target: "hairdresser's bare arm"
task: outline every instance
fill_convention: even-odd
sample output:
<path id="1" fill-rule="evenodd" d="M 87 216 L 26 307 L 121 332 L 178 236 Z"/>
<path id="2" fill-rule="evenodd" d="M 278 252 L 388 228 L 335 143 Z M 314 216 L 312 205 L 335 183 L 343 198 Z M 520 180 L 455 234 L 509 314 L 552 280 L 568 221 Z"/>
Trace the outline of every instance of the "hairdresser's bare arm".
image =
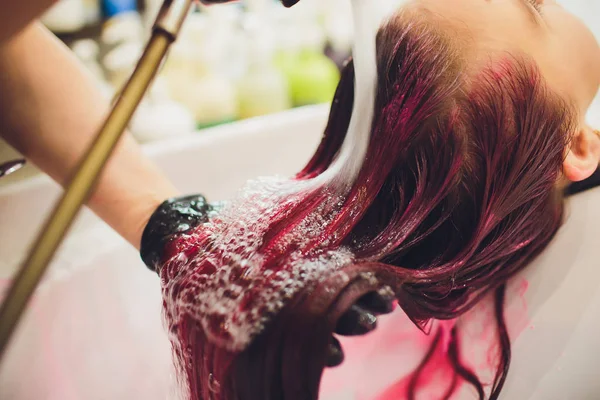
<path id="1" fill-rule="evenodd" d="M 29 26 L 12 39 L 0 45 L 0 135 L 59 183 L 65 184 L 91 141 L 107 112 L 108 104 L 91 79 L 67 49 L 39 24 Z M 133 245 L 139 247 L 141 233 L 151 213 L 163 200 L 176 194 L 175 190 L 157 168 L 145 158 L 132 138 L 125 136 L 103 174 L 89 204 L 95 212 Z"/>
<path id="2" fill-rule="evenodd" d="M 23 29 L 32 21 L 40 15 L 53 4 L 58 0 L 0 0 L 0 43 L 2 43 L 16 34 Z"/>

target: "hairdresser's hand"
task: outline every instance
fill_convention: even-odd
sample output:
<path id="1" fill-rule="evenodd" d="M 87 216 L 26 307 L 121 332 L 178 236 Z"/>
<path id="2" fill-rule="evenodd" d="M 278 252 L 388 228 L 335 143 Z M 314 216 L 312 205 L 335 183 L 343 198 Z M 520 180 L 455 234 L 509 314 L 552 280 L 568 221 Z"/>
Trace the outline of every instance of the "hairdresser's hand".
<path id="1" fill-rule="evenodd" d="M 208 204 L 205 198 L 201 194 L 170 199 L 161 204 L 151 217 L 142 235 L 141 248 L 141 256 L 144 262 L 151 270 L 158 272 L 169 256 L 165 254 L 170 247 L 173 252 L 171 244 L 203 223 L 208 221 L 209 213 L 218 209 L 218 204 L 214 205 Z M 391 313 L 394 309 L 395 294 L 390 288 L 386 286 L 376 291 L 370 292 L 359 298 L 338 320 L 335 329 L 335 334 L 342 336 L 358 336 L 368 334 L 376 329 L 377 321 L 380 315 Z M 332 335 L 326 350 L 325 367 L 338 367 L 344 361 L 344 354 L 341 344 L 337 338 Z"/>
<path id="2" fill-rule="evenodd" d="M 140 253 L 143 261 L 152 271 L 158 271 L 160 266 L 164 261 L 163 254 L 168 243 L 175 240 L 208 220 L 208 213 L 214 209 L 214 206 L 210 205 L 202 195 L 192 195 L 183 197 L 173 198 L 163 202 L 153 214 L 147 224 L 142 236 Z"/>
<path id="3" fill-rule="evenodd" d="M 209 5 L 211 4 L 215 4 L 228 3 L 237 0 L 200 0 L 201 3 Z M 285 7 L 290 7 L 296 4 L 300 0 L 280 0 Z"/>

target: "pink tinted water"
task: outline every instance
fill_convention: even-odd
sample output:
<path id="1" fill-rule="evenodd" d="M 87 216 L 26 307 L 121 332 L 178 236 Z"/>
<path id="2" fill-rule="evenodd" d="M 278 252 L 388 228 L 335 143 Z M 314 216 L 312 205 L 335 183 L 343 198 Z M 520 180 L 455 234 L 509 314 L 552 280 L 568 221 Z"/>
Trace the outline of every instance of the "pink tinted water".
<path id="1" fill-rule="evenodd" d="M 415 372 L 428 354 L 432 352 L 426 365 L 420 374 L 416 391 L 416 399 L 443 399 L 455 383 L 450 399 L 472 398 L 474 389 L 456 376 L 455 371 L 448 359 L 448 345 L 452 328 L 458 324 L 460 341 L 467 344 L 461 347 L 460 356 L 462 363 L 477 374 L 482 383 L 489 386 L 493 381 L 496 371 L 499 350 L 493 296 L 488 296 L 473 309 L 456 320 L 450 321 L 435 321 L 427 334 L 421 331 L 399 307 L 391 315 L 379 319 L 378 329 L 365 337 L 339 338 L 345 353 L 345 361 L 340 367 L 325 370 L 319 399 L 326 400 L 348 399 L 357 400 L 409 400 L 409 387 Z M 531 326 L 525 296 L 529 283 L 523 279 L 516 279 L 508 284 L 505 308 L 505 317 L 511 341 L 515 340 L 524 330 Z M 432 350 L 437 334 L 441 335 L 436 346 Z"/>

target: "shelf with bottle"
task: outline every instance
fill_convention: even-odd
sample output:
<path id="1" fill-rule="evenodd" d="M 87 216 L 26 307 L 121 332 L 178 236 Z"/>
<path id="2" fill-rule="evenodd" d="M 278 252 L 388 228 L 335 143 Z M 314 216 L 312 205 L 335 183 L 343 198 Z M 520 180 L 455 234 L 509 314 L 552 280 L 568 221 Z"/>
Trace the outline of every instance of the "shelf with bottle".
<path id="1" fill-rule="evenodd" d="M 160 88 L 151 92 L 144 101 L 132 129 L 140 141 L 172 136 L 186 125 L 158 121 L 156 117 L 191 119 L 196 130 L 233 121 L 283 111 L 287 109 L 331 101 L 339 78 L 339 67 L 350 53 L 351 29 L 343 28 L 351 24 L 351 14 L 316 0 L 304 0 L 292 9 L 285 9 L 277 0 L 247 0 L 243 2 L 211 6 L 197 5 L 188 18 L 158 77 Z M 100 86 L 110 97 L 117 93 L 135 66 L 149 35 L 151 24 L 163 0 L 61 0 L 44 17 L 44 22 L 70 47 L 98 80 Z M 88 20 L 77 29 L 73 21 L 85 14 L 82 3 L 95 4 L 97 13 L 90 11 Z M 161 136 L 152 127 L 163 126 L 172 131 Z M 346 0 L 327 0 L 341 6 Z"/>

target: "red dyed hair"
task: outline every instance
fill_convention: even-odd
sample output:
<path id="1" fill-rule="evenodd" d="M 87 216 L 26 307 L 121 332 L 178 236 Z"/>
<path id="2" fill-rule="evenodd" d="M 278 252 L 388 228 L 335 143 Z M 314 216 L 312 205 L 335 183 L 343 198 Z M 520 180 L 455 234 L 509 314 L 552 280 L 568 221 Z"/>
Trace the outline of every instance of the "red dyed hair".
<path id="1" fill-rule="evenodd" d="M 543 250 L 560 227 L 564 209 L 557 185 L 574 118 L 569 105 L 548 89 L 534 63 L 524 57 L 506 56 L 475 72 L 469 71 L 453 41 L 435 29 L 429 19 L 398 16 L 382 27 L 377 39 L 379 79 L 370 144 L 361 172 L 348 193 L 332 202 L 326 188 L 304 192 L 298 202 L 280 200 L 258 249 L 261 263 L 250 272 L 258 278 L 250 282 L 245 264 L 231 254 L 222 254 L 204 225 L 178 240 L 160 272 L 163 279 L 167 314 L 184 380 L 192 399 L 261 400 L 294 400 L 317 399 L 325 351 L 337 319 L 358 298 L 384 284 L 394 289 L 400 306 L 423 330 L 430 319 L 453 319 L 463 314 L 487 294 L 495 291 L 496 315 L 501 352 L 496 379 L 487 394 L 475 373 L 462 366 L 457 355 L 459 344 L 454 333 L 448 356 L 457 376 L 476 387 L 480 397 L 498 398 L 510 362 L 510 344 L 503 316 L 505 283 Z M 354 253 L 353 262 L 328 271 L 287 297 L 281 309 L 259 309 L 264 324 L 248 346 L 240 350 L 227 345 L 228 324 L 215 317 L 209 326 L 198 321 L 198 315 L 177 305 L 179 300 L 217 287 L 203 284 L 224 265 L 235 266 L 236 284 L 245 288 L 243 307 L 254 307 L 252 297 L 271 286 L 270 273 L 290 270 L 293 256 L 310 257 L 343 247 Z M 353 100 L 353 66 L 350 62 L 343 72 L 322 143 L 304 170 L 295 179 L 304 182 L 325 172 L 337 156 L 348 129 Z M 314 233 L 299 242 L 292 233 L 309 223 Z M 311 223 L 310 214 L 326 213 L 328 217 Z M 219 296 L 236 296 L 223 289 Z M 222 333 L 223 341 L 213 339 Z"/>

